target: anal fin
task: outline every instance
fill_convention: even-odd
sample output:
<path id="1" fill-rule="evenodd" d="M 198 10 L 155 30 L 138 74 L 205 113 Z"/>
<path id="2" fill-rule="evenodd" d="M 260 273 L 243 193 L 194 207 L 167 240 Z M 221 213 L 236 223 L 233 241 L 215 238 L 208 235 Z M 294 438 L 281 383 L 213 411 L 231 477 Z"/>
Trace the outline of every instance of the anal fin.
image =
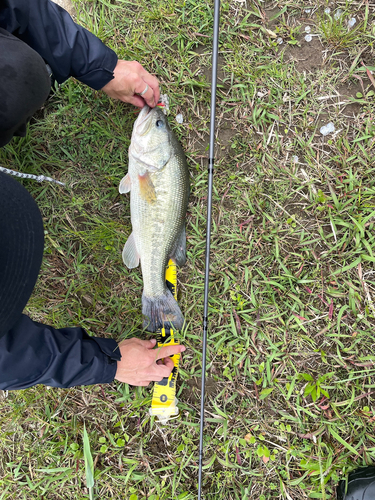
<path id="1" fill-rule="evenodd" d="M 178 238 L 174 249 L 170 256 L 171 259 L 179 266 L 183 266 L 186 262 L 186 234 L 185 223 L 183 227 L 183 228 Z"/>
<path id="2" fill-rule="evenodd" d="M 139 264 L 140 259 L 138 251 L 136 247 L 135 239 L 134 237 L 134 233 L 132 232 L 125 244 L 122 254 L 122 258 L 125 265 L 130 269 L 136 268 Z"/>

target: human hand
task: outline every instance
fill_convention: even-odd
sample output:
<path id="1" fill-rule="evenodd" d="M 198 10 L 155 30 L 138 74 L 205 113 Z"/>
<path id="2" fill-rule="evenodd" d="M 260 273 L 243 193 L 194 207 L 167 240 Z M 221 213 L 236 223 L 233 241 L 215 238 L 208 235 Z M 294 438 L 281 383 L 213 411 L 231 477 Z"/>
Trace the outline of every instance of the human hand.
<path id="1" fill-rule="evenodd" d="M 130 103 L 138 107 L 143 108 L 146 104 L 153 108 L 158 103 L 160 96 L 159 83 L 158 79 L 146 71 L 141 64 L 136 61 L 132 61 L 118 60 L 117 64 L 114 70 L 114 78 L 101 89 L 112 98 L 118 99 L 124 102 Z M 142 96 L 136 94 L 141 94 L 146 88 L 147 90 Z"/>
<path id="2" fill-rule="evenodd" d="M 122 341 L 119 345 L 121 356 L 121 360 L 117 362 L 117 369 L 115 379 L 128 384 L 136 386 L 147 386 L 151 381 L 159 382 L 165 377 L 169 377 L 174 366 L 173 360 L 169 356 L 183 352 L 186 348 L 181 345 L 172 345 L 154 349 L 156 343 L 156 339 L 148 340 L 142 340 L 137 338 L 133 338 Z"/>

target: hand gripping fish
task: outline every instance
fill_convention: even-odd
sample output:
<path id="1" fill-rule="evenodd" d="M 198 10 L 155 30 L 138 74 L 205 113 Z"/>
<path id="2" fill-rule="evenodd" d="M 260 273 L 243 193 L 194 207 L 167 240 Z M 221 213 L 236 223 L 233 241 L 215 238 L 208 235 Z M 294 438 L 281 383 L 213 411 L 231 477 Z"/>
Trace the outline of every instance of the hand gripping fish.
<path id="1" fill-rule="evenodd" d="M 185 220 L 189 194 L 189 174 L 185 155 L 179 142 L 170 128 L 166 117 L 161 109 L 157 107 L 152 109 L 145 105 L 134 124 L 129 153 L 129 166 L 127 175 L 120 181 L 119 192 L 126 193 L 130 191 L 130 204 L 132 232 L 125 244 L 122 255 L 123 261 L 129 269 L 136 268 L 141 261 L 144 288 L 142 298 L 143 327 L 150 332 L 154 332 L 163 327 L 178 330 L 183 326 L 184 318 L 174 297 L 166 285 L 165 278 L 166 267 L 170 258 L 180 267 L 186 262 L 186 243 Z"/>

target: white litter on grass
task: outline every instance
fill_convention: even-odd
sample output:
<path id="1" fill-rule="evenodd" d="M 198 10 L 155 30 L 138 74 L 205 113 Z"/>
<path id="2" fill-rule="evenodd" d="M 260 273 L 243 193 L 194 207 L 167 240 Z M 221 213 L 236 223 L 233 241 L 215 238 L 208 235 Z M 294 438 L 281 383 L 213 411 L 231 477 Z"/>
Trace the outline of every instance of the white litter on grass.
<path id="1" fill-rule="evenodd" d="M 6 399 L 8 396 L 8 390 L 0 390 L 0 400 L 2 399 Z"/>
<path id="2" fill-rule="evenodd" d="M 334 19 L 337 20 L 341 17 L 343 13 L 342 9 L 338 9 L 335 13 L 334 15 Z"/>
<path id="3" fill-rule="evenodd" d="M 326 125 L 321 127 L 320 129 L 320 133 L 324 136 L 328 135 L 328 134 L 333 132 L 335 131 L 335 127 L 333 123 L 331 122 L 330 122 Z"/>
<path id="4" fill-rule="evenodd" d="M 309 34 L 305 36 L 305 41 L 307 42 L 311 42 L 312 40 L 312 36 Z"/>
<path id="5" fill-rule="evenodd" d="M 183 121 L 183 116 L 182 114 L 178 114 L 176 117 L 176 119 L 177 123 L 182 124 L 184 120 Z"/>
<path id="6" fill-rule="evenodd" d="M 326 14 L 330 14 L 331 10 L 328 6 L 327 9 L 326 7 L 324 11 Z"/>
<path id="7" fill-rule="evenodd" d="M 352 17 L 354 18 L 351 18 L 348 22 L 348 29 L 351 29 L 356 23 L 356 18 Z"/>
<path id="8" fill-rule="evenodd" d="M 311 31 L 311 27 L 310 26 L 306 26 L 305 29 L 305 31 L 306 33 L 310 33 Z"/>
<path id="9" fill-rule="evenodd" d="M 294 163 L 298 163 L 299 161 L 299 157 L 295 155 L 293 156 L 292 157 L 292 162 Z"/>
<path id="10" fill-rule="evenodd" d="M 283 39 L 279 37 L 277 40 L 277 42 L 280 46 L 283 42 Z"/>

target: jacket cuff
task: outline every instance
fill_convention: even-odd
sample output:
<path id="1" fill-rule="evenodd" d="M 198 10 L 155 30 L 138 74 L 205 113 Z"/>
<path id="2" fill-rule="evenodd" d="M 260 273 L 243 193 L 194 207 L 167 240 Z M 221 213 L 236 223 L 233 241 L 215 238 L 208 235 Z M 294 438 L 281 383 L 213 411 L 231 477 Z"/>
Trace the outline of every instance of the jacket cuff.
<path id="1" fill-rule="evenodd" d="M 121 355 L 118 343 L 115 340 L 96 337 L 91 337 L 84 333 L 90 341 L 94 341 L 99 347 L 102 353 L 106 355 L 105 360 L 106 362 L 103 367 L 103 379 L 101 383 L 112 383 L 115 377 L 117 369 L 117 361 L 121 361 Z"/>
<path id="2" fill-rule="evenodd" d="M 101 89 L 114 78 L 114 70 L 117 64 L 118 60 L 118 56 L 113 50 L 106 47 L 107 51 L 106 57 L 103 64 L 102 68 L 96 69 L 78 77 L 74 77 L 81 82 L 87 85 L 95 90 L 99 90 Z"/>

